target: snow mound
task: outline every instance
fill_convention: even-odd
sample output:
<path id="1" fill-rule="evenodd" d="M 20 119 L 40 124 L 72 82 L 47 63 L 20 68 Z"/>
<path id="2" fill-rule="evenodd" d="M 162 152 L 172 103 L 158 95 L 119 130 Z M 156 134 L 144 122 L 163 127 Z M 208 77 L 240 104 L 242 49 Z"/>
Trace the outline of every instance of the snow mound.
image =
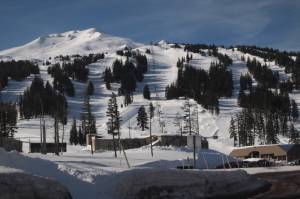
<path id="1" fill-rule="evenodd" d="M 18 199 L 25 198 L 36 199 L 40 198 L 49 199 L 71 199 L 72 197 L 66 188 L 56 181 L 23 173 L 18 172 L 14 173 L 2 173 L 0 170 L 0 180 L 1 194 L 0 198 L 13 198 Z"/>
<path id="2" fill-rule="evenodd" d="M 50 179 L 54 179 L 68 188 L 72 195 L 77 198 L 82 198 L 87 196 L 87 192 L 89 193 L 88 198 L 96 198 L 95 191 L 92 191 L 92 187 L 87 183 L 80 180 L 75 177 L 68 174 L 64 172 L 59 170 L 57 164 L 50 162 L 52 161 L 43 160 L 39 158 L 34 158 L 26 157 L 16 152 L 6 152 L 4 149 L 0 148 L 0 165 L 1 163 L 0 172 L 0 189 L 2 193 L 1 175 L 17 173 L 22 174 L 22 172 L 29 174 L 34 174 L 32 175 L 41 176 Z M 30 181 L 26 181 L 26 183 L 31 184 L 35 181 L 30 179 Z M 12 180 L 13 180 L 15 176 L 11 176 Z M 83 190 L 87 191 L 84 193 L 81 191 Z M 39 186 L 38 182 L 35 186 Z M 0 194 L 0 199 L 3 197 Z M 51 193 L 49 196 L 53 196 Z M 31 198 L 30 196 L 26 198 Z M 43 196 L 39 198 L 44 198 Z M 19 177 L 22 179 L 22 176 Z M 14 179 L 16 180 L 19 178 Z"/>
<path id="3" fill-rule="evenodd" d="M 237 196 L 240 198 L 245 198 L 250 195 L 255 194 L 271 186 L 267 182 L 249 175 L 244 171 L 240 170 L 232 171 L 201 171 L 203 172 L 196 171 L 168 170 L 153 170 L 151 169 L 147 170 L 143 169 L 141 170 L 135 170 L 129 171 L 123 177 L 124 179 L 120 182 L 127 182 L 119 184 L 117 191 L 122 199 L 128 199 L 137 198 L 141 199 L 145 198 L 152 199 L 159 199 L 170 198 L 174 199 L 185 198 L 193 199 L 206 198 L 236 198 Z"/>
<path id="4" fill-rule="evenodd" d="M 122 49 L 126 46 L 130 48 L 137 48 L 142 44 L 136 43 L 129 39 L 112 36 L 103 33 L 97 32 L 96 28 L 89 28 L 91 29 L 71 31 L 57 34 L 52 34 L 45 36 L 40 37 L 36 39 L 29 43 L 22 46 L 9 49 L 8 50 L 0 51 L 0 57 L 6 58 L 9 57 L 16 59 L 45 59 L 50 57 L 54 57 L 60 55 L 68 55 L 77 54 L 84 55 L 92 53 L 113 52 L 117 50 Z"/>

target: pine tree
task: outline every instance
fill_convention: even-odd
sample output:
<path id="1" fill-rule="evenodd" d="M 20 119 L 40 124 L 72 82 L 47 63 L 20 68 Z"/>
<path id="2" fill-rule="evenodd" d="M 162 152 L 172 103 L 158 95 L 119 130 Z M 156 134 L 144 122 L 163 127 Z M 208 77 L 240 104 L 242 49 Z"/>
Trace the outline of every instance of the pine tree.
<path id="1" fill-rule="evenodd" d="M 92 82 L 90 81 L 88 81 L 87 88 L 86 93 L 87 91 L 87 95 L 93 95 L 94 93 L 94 86 Z"/>
<path id="2" fill-rule="evenodd" d="M 70 132 L 70 144 L 72 144 L 77 145 L 78 143 L 78 136 L 76 124 L 76 120 L 74 119 L 73 118 L 73 122 Z"/>
<path id="3" fill-rule="evenodd" d="M 296 100 L 292 100 L 291 106 L 292 104 L 291 111 L 291 115 L 293 119 L 294 123 L 299 117 L 299 114 L 297 105 L 295 101 Z"/>
<path id="4" fill-rule="evenodd" d="M 294 128 L 294 124 L 292 122 L 290 125 L 290 141 L 288 142 L 295 144 L 299 144 L 300 140 L 299 139 L 299 132 Z"/>
<path id="5" fill-rule="evenodd" d="M 58 155 L 59 155 L 59 121 L 57 116 L 55 116 L 54 119 L 54 136 L 55 150 L 55 154 Z"/>
<path id="6" fill-rule="evenodd" d="M 237 146 L 237 131 L 234 118 L 232 117 L 231 117 L 229 130 L 230 138 L 233 138 L 234 140 L 234 146 Z"/>
<path id="7" fill-rule="evenodd" d="M 281 115 L 280 118 L 280 131 L 281 135 L 286 136 L 288 133 L 288 123 L 287 125 L 288 119 L 286 115 Z"/>
<path id="8" fill-rule="evenodd" d="M 89 135 L 93 134 L 97 134 L 96 123 L 96 122 L 95 118 L 91 111 L 91 108 L 89 95 L 86 94 L 84 100 L 83 108 L 83 112 L 81 114 L 82 125 L 82 129 L 84 137 L 83 139 L 85 144 L 86 142 L 86 135 L 89 134 Z"/>
<path id="9" fill-rule="evenodd" d="M 153 118 L 154 116 L 155 107 L 153 106 L 152 102 L 150 102 L 149 107 L 149 114 L 150 118 Z"/>
<path id="10" fill-rule="evenodd" d="M 80 127 L 78 133 L 78 142 L 81 146 L 84 145 L 85 141 L 83 132 L 82 131 L 82 127 Z"/>
<path id="11" fill-rule="evenodd" d="M 111 88 L 111 87 L 110 83 L 113 82 L 113 76 L 110 68 L 106 68 L 104 72 L 104 81 L 107 89 L 110 90 Z"/>
<path id="12" fill-rule="evenodd" d="M 150 100 L 151 96 L 149 86 L 147 85 L 145 85 L 143 91 L 143 95 L 144 99 L 146 99 Z"/>
<path id="13" fill-rule="evenodd" d="M 75 90 L 72 82 L 71 81 L 72 80 L 67 81 L 65 84 L 65 88 L 66 94 L 70 97 L 74 97 L 75 93 Z"/>
<path id="14" fill-rule="evenodd" d="M 132 103 L 133 99 L 133 95 L 132 97 L 129 93 L 125 93 L 124 98 L 124 105 L 127 106 Z"/>
<path id="15" fill-rule="evenodd" d="M 111 134 L 113 137 L 113 141 L 114 147 L 115 157 L 117 157 L 116 148 L 115 138 L 116 134 L 118 136 L 119 144 L 120 145 L 120 126 L 121 118 L 118 110 L 118 106 L 116 98 L 116 96 L 113 92 L 112 95 L 108 102 L 108 108 L 106 114 L 108 118 L 107 126 L 108 134 Z M 121 149 L 119 145 L 119 147 L 120 151 Z"/>
<path id="16" fill-rule="evenodd" d="M 15 132 L 16 132 L 17 126 L 16 128 L 17 120 L 17 112 L 16 105 L 12 103 L 6 103 L 0 102 L 0 137 L 13 137 Z"/>
<path id="17" fill-rule="evenodd" d="M 137 125 L 141 127 L 142 128 L 142 132 L 143 130 L 144 132 L 145 128 L 148 129 L 148 119 L 147 114 L 145 110 L 145 107 L 143 105 L 139 108 L 138 112 L 137 121 Z"/>
<path id="18" fill-rule="evenodd" d="M 267 120 L 266 123 L 266 138 L 267 144 L 274 144 L 278 143 L 278 139 L 277 134 L 274 133 L 274 126 L 272 118 L 270 116 L 265 120 Z"/>
<path id="19" fill-rule="evenodd" d="M 150 144 L 151 154 L 153 158 L 153 153 L 152 138 L 152 128 L 151 130 L 152 124 L 152 119 L 154 116 L 154 111 L 155 109 L 152 103 L 153 102 L 150 102 L 149 107 L 149 125 L 150 129 L 149 127 L 150 133 Z"/>
<path id="20" fill-rule="evenodd" d="M 113 125 L 114 131 L 115 129 L 118 136 L 119 149 L 121 153 L 121 148 L 120 129 L 121 118 L 120 114 L 118 110 L 118 106 L 116 96 L 114 96 L 113 104 L 114 116 L 114 121 L 113 123 L 114 127 Z"/>
<path id="21" fill-rule="evenodd" d="M 265 144 L 266 142 L 265 124 L 264 118 L 262 113 L 260 112 L 256 112 L 255 115 L 255 122 L 257 133 L 256 133 L 260 142 L 260 144 Z"/>

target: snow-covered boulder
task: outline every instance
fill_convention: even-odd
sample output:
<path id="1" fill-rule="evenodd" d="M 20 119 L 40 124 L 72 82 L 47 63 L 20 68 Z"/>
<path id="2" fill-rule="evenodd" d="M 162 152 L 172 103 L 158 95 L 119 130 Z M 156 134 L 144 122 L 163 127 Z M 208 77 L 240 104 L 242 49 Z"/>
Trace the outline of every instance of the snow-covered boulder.
<path id="1" fill-rule="evenodd" d="M 150 199 L 168 199 L 166 198 L 179 199 L 186 198 L 190 199 L 213 198 L 237 198 L 235 197 L 244 198 L 268 188 L 270 186 L 267 182 L 247 174 L 246 172 L 241 170 L 231 171 L 185 171 L 172 169 L 166 170 L 140 169 L 142 170 L 134 170 L 130 171 L 124 176 L 123 183 L 118 186 L 117 190 L 120 196 L 118 197 L 125 199 L 130 199 L 137 198 L 141 199 L 145 198 Z"/>
<path id="2" fill-rule="evenodd" d="M 0 199 L 11 199 L 9 198 L 18 199 L 41 199 L 39 198 L 48 199 L 71 199 L 72 197 L 69 192 L 66 188 L 56 181 L 36 176 L 30 175 L 18 170 L 2 167 L 0 169 Z"/>

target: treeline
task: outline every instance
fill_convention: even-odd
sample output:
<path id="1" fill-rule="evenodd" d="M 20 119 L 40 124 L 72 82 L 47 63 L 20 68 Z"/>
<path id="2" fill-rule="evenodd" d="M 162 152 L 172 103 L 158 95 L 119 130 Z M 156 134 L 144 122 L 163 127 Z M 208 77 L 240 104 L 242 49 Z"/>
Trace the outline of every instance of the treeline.
<path id="1" fill-rule="evenodd" d="M 290 52 L 275 50 L 271 48 L 261 48 L 254 46 L 239 46 L 238 48 L 241 52 L 264 58 L 265 61 L 275 61 L 275 65 L 276 64 L 285 68 L 285 72 L 288 73 L 292 73 L 292 77 L 291 79 L 292 81 L 289 80 L 282 85 L 278 85 L 282 88 L 288 88 L 289 91 L 291 91 L 290 86 L 291 88 L 291 82 L 293 83 L 293 87 L 299 90 L 300 86 L 300 53 L 298 52 Z M 260 76 L 267 75 L 267 77 L 263 77 L 259 78 L 255 77 L 257 80 L 261 79 L 261 80 L 265 78 L 267 80 L 263 80 L 269 82 L 273 81 L 273 87 L 277 78 L 278 79 L 277 74 L 273 74 L 273 78 L 270 69 L 263 69 L 264 74 L 263 75 L 259 75 L 260 71 L 256 70 L 257 76 Z M 259 65 L 263 68 L 267 68 L 265 65 L 261 66 L 261 64 L 254 60 L 250 61 L 247 60 L 247 65 L 251 66 L 255 68 Z M 291 57 L 294 55 L 295 59 Z M 276 81 L 279 83 L 278 80 Z"/>
<path id="2" fill-rule="evenodd" d="M 96 62 L 101 59 L 104 59 L 105 57 L 104 53 L 99 53 L 95 54 L 90 54 L 87 56 L 82 56 L 77 54 L 73 55 L 60 55 L 55 57 L 55 59 L 58 59 L 62 61 L 72 61 L 72 59 L 82 59 L 86 62 L 88 63 L 92 63 Z"/>
<path id="3" fill-rule="evenodd" d="M 184 50 L 187 51 L 195 53 L 201 53 L 203 49 L 204 50 L 207 49 L 214 50 L 212 49 L 217 49 L 217 46 L 213 45 L 201 44 L 187 44 L 184 46 Z"/>
<path id="4" fill-rule="evenodd" d="M 86 66 L 99 60 L 100 59 L 104 59 L 104 55 L 103 53 L 101 54 L 90 54 L 87 56 L 78 57 L 73 60 L 74 61 L 68 62 L 63 62 L 62 66 L 62 70 L 70 77 L 74 80 L 76 79 L 76 80 L 85 82 L 88 80 L 88 76 L 89 72 L 88 68 L 86 68 Z"/>
<path id="5" fill-rule="evenodd" d="M 166 98 L 171 99 L 178 98 L 184 96 L 194 99 L 197 103 L 202 104 L 204 108 L 208 109 L 214 113 L 219 113 L 219 98 L 224 96 L 225 97 L 231 97 L 233 88 L 232 74 L 231 71 L 228 71 L 226 66 L 221 63 L 216 63 L 212 62 L 210 68 L 208 72 L 202 69 L 196 69 L 187 65 L 183 68 L 179 68 L 176 83 L 171 84 L 166 87 Z"/>
<path id="6" fill-rule="evenodd" d="M 296 89 L 299 89 L 300 87 L 300 56 L 299 54 L 296 58 L 294 65 L 292 69 L 292 80 L 294 84 Z"/>
<path id="7" fill-rule="evenodd" d="M 9 76 L 12 80 L 21 81 L 23 80 L 31 74 L 38 74 L 40 73 L 38 65 L 26 60 L 25 61 L 21 60 L 20 61 L 16 61 L 12 60 L 14 61 L 9 61 L 5 62 L 1 61 L 0 64 L 0 91 L 6 86 L 7 86 Z"/>
<path id="8" fill-rule="evenodd" d="M 16 104 L 12 103 L 6 103 L 0 102 L 0 137 L 13 137 L 15 132 L 16 132 L 17 126 L 17 113 Z"/>
<path id="9" fill-rule="evenodd" d="M 263 65 L 258 61 L 254 58 L 251 60 L 248 56 L 247 61 L 247 67 L 249 71 L 253 76 L 258 83 L 258 86 L 265 88 L 270 88 L 279 89 L 281 93 L 291 93 L 294 87 L 294 82 L 297 82 L 296 77 L 292 75 L 293 83 L 290 79 L 286 80 L 281 80 L 280 82 L 279 74 L 278 72 L 274 72 L 265 64 Z M 242 90 L 248 89 L 252 88 L 252 80 L 251 75 L 247 74 L 245 75 L 241 75 L 240 80 L 241 91 Z M 300 75 L 299 77 L 299 86 L 300 84 Z M 248 88 L 243 88 L 246 87 Z"/>
<path id="10" fill-rule="evenodd" d="M 238 99 L 238 105 L 244 109 L 232 117 L 229 130 L 230 136 L 234 141 L 235 146 L 247 146 L 254 145 L 256 140 L 261 144 L 273 144 L 278 143 L 278 136 L 281 135 L 290 137 L 291 142 L 296 143 L 299 137 L 297 132 L 294 127 L 293 122 L 297 120 L 299 116 L 296 102 L 294 100 L 290 100 L 289 96 L 287 92 L 278 92 L 278 90 L 272 91 L 272 89 L 260 86 L 252 87 L 252 82 L 251 78 L 248 74 L 241 77 L 240 82 L 241 84 Z"/>
<path id="11" fill-rule="evenodd" d="M 82 130 L 82 127 L 77 128 L 76 121 L 77 120 L 73 119 L 73 123 L 71 128 L 70 131 L 69 143 L 72 145 L 78 145 L 76 144 L 83 145 L 84 145 L 86 141 L 85 135 L 84 134 Z"/>
<path id="12" fill-rule="evenodd" d="M 256 141 L 260 144 L 275 144 L 279 142 L 278 136 L 280 135 L 290 137 L 290 143 L 299 143 L 299 133 L 294 127 L 294 122 L 298 117 L 298 111 L 296 103 L 292 100 L 291 110 L 289 114 L 282 114 L 278 111 L 273 112 L 262 109 L 252 108 L 245 108 L 240 112 L 236 114 L 231 118 L 229 130 L 230 137 L 234 139 L 234 146 L 249 146 L 257 144 Z"/>
<path id="13" fill-rule="evenodd" d="M 234 146 L 248 146 L 256 144 L 275 144 L 279 142 L 278 138 L 280 135 L 289 137 L 291 143 L 299 143 L 299 132 L 294 127 L 294 122 L 299 118 L 298 108 L 296 103 L 294 100 L 290 100 L 288 92 L 292 92 L 295 82 L 290 80 L 280 81 L 278 72 L 274 72 L 265 64 L 263 65 L 255 59 L 251 59 L 247 58 L 247 67 L 249 71 L 258 83 L 258 85 L 254 87 L 252 84 L 252 77 L 248 74 L 242 75 L 240 78 L 240 90 L 238 98 L 238 105 L 243 108 L 242 111 L 234 115 L 231 119 L 229 130 L 230 137 L 234 139 Z M 262 57 L 266 60 L 281 60 L 282 62 L 281 52 L 270 49 L 248 48 L 244 46 L 241 50 L 242 52 Z M 292 66 L 295 68 L 297 60 Z M 286 56 L 291 56 L 287 52 Z"/>
<path id="14" fill-rule="evenodd" d="M 208 51 L 207 55 L 209 56 L 213 56 L 218 58 L 219 62 L 223 64 L 224 66 L 228 66 L 232 64 L 233 62 L 233 61 L 228 55 L 224 54 L 218 52 L 218 50 L 217 46 L 213 45 L 199 44 L 186 44 L 184 50 L 186 51 L 195 53 L 199 53 L 203 55 L 206 53 L 202 51 L 205 49 L 208 49 Z"/>
<path id="15" fill-rule="evenodd" d="M 291 56 L 295 56 L 299 57 L 300 55 L 300 53 L 298 52 L 288 52 L 284 51 L 282 52 L 276 49 L 270 48 L 263 48 L 255 46 L 237 46 L 239 51 L 263 58 L 266 61 L 275 61 L 276 64 L 280 66 L 285 67 L 285 72 L 288 73 L 292 72 L 292 70 L 295 64 L 295 62 L 291 57 Z"/>
<path id="16" fill-rule="evenodd" d="M 59 63 L 57 63 L 52 66 L 48 67 L 48 74 L 50 74 L 53 79 L 53 88 L 61 93 L 66 92 L 67 95 L 71 97 L 73 97 L 75 94 L 75 90 L 72 81 L 70 80 L 68 75 L 66 71 L 61 67 Z"/>
<path id="17" fill-rule="evenodd" d="M 240 80 L 240 89 L 241 91 L 248 90 L 252 90 L 252 78 L 248 73 L 244 75 L 242 74 L 241 73 Z"/>
<path id="18" fill-rule="evenodd" d="M 20 111 L 20 117 L 27 119 L 39 117 L 43 115 L 47 115 L 58 118 L 60 122 L 65 124 L 67 121 L 67 103 L 66 99 L 62 93 L 56 91 L 47 80 L 46 85 L 40 77 L 35 77 L 32 82 L 30 86 L 24 92 L 20 97 L 19 103 Z"/>
<path id="19" fill-rule="evenodd" d="M 117 49 L 116 54 L 120 56 L 132 57 L 137 55 L 138 53 L 135 51 L 130 50 L 128 47 L 126 47 L 122 50 L 118 50 Z"/>
<path id="20" fill-rule="evenodd" d="M 286 93 L 281 94 L 281 93 L 277 94 L 277 93 L 267 89 L 259 87 L 256 87 L 251 90 L 247 92 L 241 91 L 239 92 L 238 101 L 238 105 L 241 107 L 251 109 L 257 109 L 262 110 L 265 112 L 273 112 L 271 113 L 277 112 L 283 115 L 289 116 L 290 112 L 290 100 L 288 94 Z"/>
<path id="21" fill-rule="evenodd" d="M 270 69 L 268 67 L 266 64 L 262 65 L 259 61 L 258 62 L 255 58 L 251 60 L 248 56 L 247 62 L 247 66 L 248 70 L 253 76 L 260 86 L 264 87 L 265 88 L 277 88 L 279 83 L 279 76 L 278 72 L 274 72 Z"/>
<path id="22" fill-rule="evenodd" d="M 92 95 L 94 91 L 92 90 L 94 90 L 92 82 L 88 81 L 84 94 L 84 101 L 81 114 L 80 113 L 81 124 L 78 129 L 77 123 L 75 119 L 73 119 L 73 123 L 71 128 L 70 131 L 70 135 L 69 140 L 70 144 L 78 145 L 85 145 L 86 143 L 86 136 L 89 134 L 93 134 L 93 135 L 97 134 L 96 121 L 95 117 L 92 112 L 92 108 L 90 102 L 90 95 Z"/>
<path id="23" fill-rule="evenodd" d="M 126 94 L 134 92 L 136 88 L 136 82 L 139 81 L 139 82 L 143 81 L 144 77 L 144 73 L 146 73 L 148 69 L 148 64 L 146 56 L 144 55 L 137 54 L 135 57 L 135 64 L 128 57 L 126 60 L 124 64 L 121 60 L 115 60 L 112 66 L 112 71 L 110 68 L 106 68 L 106 69 L 103 74 L 104 76 L 104 81 L 106 85 L 107 89 L 110 89 L 110 83 L 115 82 L 120 82 L 121 86 L 119 92 L 121 94 Z"/>
<path id="24" fill-rule="evenodd" d="M 177 65 L 176 63 L 177 68 L 182 68 L 186 65 L 184 64 L 188 64 L 193 58 L 192 54 L 187 53 L 186 57 L 184 57 L 180 58 L 182 59 L 178 58 Z"/>

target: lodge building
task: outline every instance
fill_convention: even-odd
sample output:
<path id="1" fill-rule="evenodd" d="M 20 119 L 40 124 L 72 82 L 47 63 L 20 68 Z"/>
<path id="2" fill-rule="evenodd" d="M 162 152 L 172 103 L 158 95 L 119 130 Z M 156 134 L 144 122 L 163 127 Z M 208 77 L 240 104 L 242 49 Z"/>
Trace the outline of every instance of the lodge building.
<path id="1" fill-rule="evenodd" d="M 231 156 L 242 159 L 253 158 L 261 158 L 269 160 L 281 160 L 289 162 L 289 161 L 298 160 L 300 159 L 300 144 L 276 144 L 272 145 L 266 145 L 256 146 L 242 147 L 234 149 L 230 154 L 230 156 Z"/>

